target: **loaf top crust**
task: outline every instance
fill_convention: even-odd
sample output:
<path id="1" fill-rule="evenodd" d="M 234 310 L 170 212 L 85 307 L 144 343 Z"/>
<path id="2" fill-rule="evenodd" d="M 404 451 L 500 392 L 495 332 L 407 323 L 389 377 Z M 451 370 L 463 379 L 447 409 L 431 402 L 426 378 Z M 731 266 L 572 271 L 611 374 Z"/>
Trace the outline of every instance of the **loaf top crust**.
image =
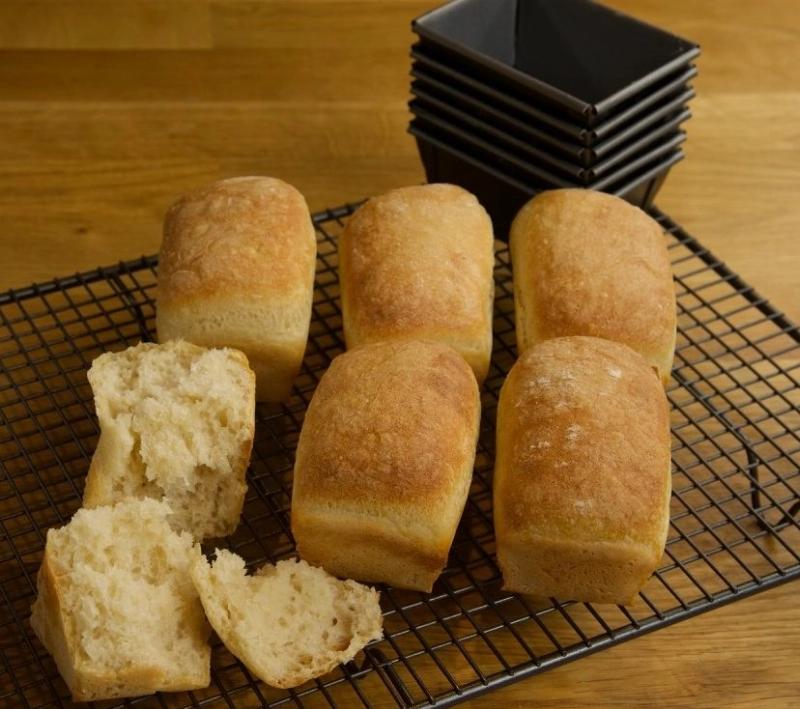
<path id="1" fill-rule="evenodd" d="M 622 344 L 589 337 L 568 337 L 544 341 L 525 352 L 513 367 L 503 387 L 498 408 L 498 450 L 495 487 L 495 520 L 505 534 L 526 538 L 564 539 L 574 542 L 619 542 L 645 545 L 659 556 L 663 548 L 670 486 L 670 436 L 667 398 L 653 369 L 638 354 Z"/>
<path id="2" fill-rule="evenodd" d="M 414 332 L 419 337 L 463 330 L 474 331 L 479 340 L 491 326 L 491 304 L 493 293 L 494 242 L 490 218 L 474 196 L 462 188 L 447 184 L 430 184 L 397 189 L 370 200 L 351 217 L 340 239 L 339 249 L 345 329 L 349 346 L 378 337 Z M 349 341 L 354 334 L 358 341 Z"/>
<path id="3" fill-rule="evenodd" d="M 414 528 L 438 529 L 441 524 L 460 514 L 471 475 L 480 414 L 479 394 L 475 377 L 463 358 L 445 344 L 413 341 L 393 341 L 360 346 L 337 357 L 321 380 L 308 409 L 298 445 L 293 495 L 293 513 L 307 512 L 310 508 L 343 516 L 363 514 L 406 521 Z"/>
<path id="4" fill-rule="evenodd" d="M 674 343 L 676 323 L 675 295 L 670 263 L 662 228 L 640 209 L 614 196 L 589 190 L 562 189 L 540 193 L 520 210 L 513 223 L 510 237 L 518 315 L 518 338 L 521 350 L 545 339 L 573 335 L 595 336 L 627 344 L 648 358 L 659 362 L 662 376 L 668 377 Z"/>
<path id="5" fill-rule="evenodd" d="M 172 205 L 166 214 L 159 267 L 159 304 L 177 304 L 218 296 L 246 296 L 253 299 L 277 295 L 288 297 L 301 293 L 306 297 L 313 280 L 316 250 L 315 234 L 306 201 L 297 189 L 279 179 L 268 177 L 239 177 L 219 181 L 185 196 Z"/>

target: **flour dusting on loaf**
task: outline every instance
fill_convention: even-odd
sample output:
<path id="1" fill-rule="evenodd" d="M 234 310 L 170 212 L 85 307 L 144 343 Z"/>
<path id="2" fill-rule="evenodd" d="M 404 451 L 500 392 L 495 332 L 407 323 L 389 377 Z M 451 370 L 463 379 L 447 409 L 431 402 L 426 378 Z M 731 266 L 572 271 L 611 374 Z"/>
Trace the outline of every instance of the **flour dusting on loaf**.
<path id="1" fill-rule="evenodd" d="M 669 520 L 670 478 L 670 443 L 668 403 L 656 373 L 642 357 L 624 345 L 586 336 L 551 339 L 528 348 L 512 368 L 502 389 L 498 408 L 496 460 L 494 478 L 494 514 L 498 560 L 508 590 L 569 600 L 622 603 L 629 602 L 659 563 L 663 552 Z"/>

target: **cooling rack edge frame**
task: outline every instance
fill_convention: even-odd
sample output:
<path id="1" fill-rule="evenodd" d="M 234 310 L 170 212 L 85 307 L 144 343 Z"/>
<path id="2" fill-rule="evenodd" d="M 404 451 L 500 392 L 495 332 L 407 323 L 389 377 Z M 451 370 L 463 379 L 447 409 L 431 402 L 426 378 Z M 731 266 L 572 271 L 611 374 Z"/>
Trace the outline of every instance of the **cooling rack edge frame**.
<path id="1" fill-rule="evenodd" d="M 731 591 L 721 591 L 710 600 L 698 600 L 687 608 L 677 608 L 621 630 L 593 641 L 591 645 L 571 647 L 538 662 L 530 661 L 485 682 L 478 681 L 460 690 L 452 690 L 436 697 L 433 704 L 425 703 L 406 704 L 410 707 L 435 706 L 452 706 L 597 652 L 604 649 L 669 626 L 800 578 L 800 567 L 784 572 L 776 572 Z M 800 345 L 800 327 L 796 325 L 782 312 L 705 247 L 672 218 L 654 205 L 648 211 L 668 231 L 677 237 L 683 245 L 721 277 L 728 281 L 749 303 L 781 328 L 782 332 Z M 0 291 L 0 305 L 60 291 L 76 285 L 89 284 L 157 264 L 157 255 L 151 255 L 118 262 L 112 265 L 81 271 L 62 277 L 57 276 L 48 281 Z M 314 212 L 312 217 L 315 226 L 350 216 L 365 200 L 361 200 Z M 386 683 L 396 684 L 391 677 L 381 678 Z"/>

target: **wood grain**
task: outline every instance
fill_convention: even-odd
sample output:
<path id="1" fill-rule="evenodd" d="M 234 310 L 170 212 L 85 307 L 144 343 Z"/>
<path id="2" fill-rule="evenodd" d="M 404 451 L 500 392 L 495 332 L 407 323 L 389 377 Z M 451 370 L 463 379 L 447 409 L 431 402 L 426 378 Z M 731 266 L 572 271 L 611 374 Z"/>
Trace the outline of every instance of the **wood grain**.
<path id="1" fill-rule="evenodd" d="M 435 3 L 431 0 L 115 0 L 4 0 L 0 12 L 0 288 L 15 286 L 157 250 L 164 210 L 183 191 L 220 177 L 254 173 L 275 174 L 299 186 L 315 209 L 424 180 L 412 139 L 406 133 L 410 19 Z M 785 0 L 608 0 L 609 4 L 699 41 L 703 48 L 687 148 L 688 159 L 673 171 L 657 202 L 795 321 L 800 320 L 800 122 L 800 84 L 800 3 Z M 580 707 L 611 705 L 682 707 L 794 707 L 800 700 L 800 605 L 796 602 L 797 584 L 790 584 L 473 700 L 467 706 Z"/>

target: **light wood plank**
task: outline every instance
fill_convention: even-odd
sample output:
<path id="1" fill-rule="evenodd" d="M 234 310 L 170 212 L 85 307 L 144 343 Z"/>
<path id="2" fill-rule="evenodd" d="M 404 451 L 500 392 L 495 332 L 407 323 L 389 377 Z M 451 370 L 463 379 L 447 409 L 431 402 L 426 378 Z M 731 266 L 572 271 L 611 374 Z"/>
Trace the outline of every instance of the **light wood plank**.
<path id="1" fill-rule="evenodd" d="M 127 50 L 132 49 L 184 49 L 209 48 L 212 42 L 208 0 L 70 0 L 4 0 L 0 4 L 0 49 L 84 50 L 89 49 Z"/>
<path id="2" fill-rule="evenodd" d="M 289 0 L 266 2 L 258 0 L 211 0 L 211 11 L 214 47 L 258 48 L 287 47 L 300 50 L 325 48 L 337 52 L 341 49 L 383 51 L 388 46 L 395 46 L 406 53 L 412 40 L 410 25 L 412 19 L 431 8 L 431 3 L 426 0 Z"/>
<path id="3" fill-rule="evenodd" d="M 118 51 L 110 50 L 5 50 L 0 57 L 0 81 L 4 100 L 135 101 L 309 101 L 396 100 L 405 96 L 408 88 L 407 50 L 389 46 L 382 51 L 343 46 L 337 51 L 311 46 L 306 48 L 254 49 Z"/>

